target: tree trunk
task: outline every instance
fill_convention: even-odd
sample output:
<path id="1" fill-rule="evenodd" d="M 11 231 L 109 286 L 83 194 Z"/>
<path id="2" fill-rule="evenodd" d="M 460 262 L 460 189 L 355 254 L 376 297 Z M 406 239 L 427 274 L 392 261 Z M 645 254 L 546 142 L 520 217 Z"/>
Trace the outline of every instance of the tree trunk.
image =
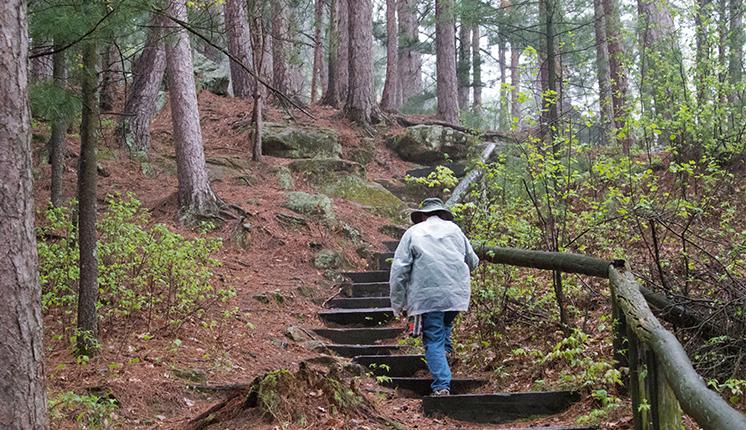
<path id="1" fill-rule="evenodd" d="M 256 66 L 256 70 L 261 71 L 266 69 L 265 61 L 270 57 L 267 51 L 266 46 L 267 42 L 272 39 L 267 37 L 267 32 L 264 25 L 262 7 L 259 3 L 253 3 L 251 11 L 251 22 L 254 29 L 251 33 L 250 37 L 253 59 L 253 61 Z M 255 84 L 253 92 L 252 130 L 250 134 L 250 138 L 252 146 L 252 160 L 261 162 L 263 153 L 261 130 L 262 130 L 263 106 L 266 93 L 266 88 L 258 83 Z"/>
<path id="2" fill-rule="evenodd" d="M 6 0 L 0 4 L 0 72 L 0 97 L 3 101 L 0 106 L 0 169 L 0 286 L 3 296 L 0 306 L 0 325 L 3 329 L 3 340 L 0 346 L 0 360 L 3 370 L 3 377 L 0 381 L 0 428 L 20 430 L 42 430 L 48 428 L 45 377 L 40 292 L 38 276 L 32 181 L 32 163 L 30 139 L 30 118 L 27 100 L 27 83 L 28 45 L 26 13 L 26 0 Z"/>
<path id="3" fill-rule="evenodd" d="M 98 295 L 98 278 L 96 220 L 96 190 L 97 184 L 96 153 L 98 118 L 98 108 L 97 91 L 98 83 L 96 67 L 98 63 L 98 56 L 96 39 L 91 39 L 85 42 L 83 49 L 83 75 L 81 84 L 82 112 L 80 131 L 81 140 L 78 176 L 78 220 L 79 268 L 80 273 L 77 324 L 77 355 L 93 356 L 99 348 L 98 340 L 97 307 Z"/>
<path id="4" fill-rule="evenodd" d="M 507 61 L 506 57 L 507 53 L 507 45 L 504 32 L 500 32 L 498 46 L 498 58 L 500 74 L 500 95 L 499 128 L 501 130 L 507 130 L 510 126 L 509 96 L 509 92 L 507 88 Z"/>
<path id="5" fill-rule="evenodd" d="M 512 120 L 517 124 L 521 124 L 521 112 L 520 91 L 521 80 L 520 73 L 520 56 L 521 52 L 517 42 L 513 40 L 510 47 L 511 53 L 511 62 L 510 66 L 511 74 L 511 114 Z"/>
<path id="6" fill-rule="evenodd" d="M 461 109 L 465 109 L 469 103 L 470 76 L 471 68 L 471 27 L 465 18 L 465 14 L 462 14 L 459 35 L 459 44 L 457 69 L 458 91 L 458 104 Z"/>
<path id="7" fill-rule="evenodd" d="M 615 134 L 613 124 L 613 109 L 611 89 L 611 76 L 609 66 L 609 55 L 606 34 L 607 25 L 603 8 L 602 0 L 594 0 L 594 24 L 596 48 L 596 54 L 597 76 L 599 91 L 600 140 L 602 144 L 608 144 L 612 142 L 612 138 Z"/>
<path id="8" fill-rule="evenodd" d="M 459 124 L 458 113 L 459 115 L 456 61 L 455 34 L 455 20 L 453 0 L 436 0 L 435 4 L 436 24 L 436 47 L 437 91 L 437 107 L 438 117 L 448 123 Z"/>
<path id="9" fill-rule="evenodd" d="M 162 18 L 154 15 L 150 19 L 151 24 L 143 50 L 132 68 L 133 78 L 132 85 L 126 99 L 124 111 L 126 115 L 122 119 L 122 144 L 128 148 L 131 154 L 146 154 L 150 148 L 150 123 L 156 112 L 158 95 L 161 87 L 166 66 L 165 47 L 161 27 L 164 23 Z"/>
<path id="10" fill-rule="evenodd" d="M 714 11 L 709 0 L 697 0 L 697 9 L 695 13 L 695 32 L 696 46 L 695 63 L 694 67 L 695 73 L 694 81 L 696 90 L 696 95 L 699 106 L 703 106 L 708 103 L 711 89 L 707 82 L 711 73 L 710 62 L 710 51 L 711 47 L 708 38 L 710 27 L 710 19 Z"/>
<path id="11" fill-rule="evenodd" d="M 422 65 L 421 54 L 419 50 L 419 26 L 417 10 L 417 0 L 398 0 L 398 22 L 399 26 L 398 57 L 398 69 L 400 81 L 401 105 L 407 104 L 410 99 L 422 91 Z"/>
<path id="12" fill-rule="evenodd" d="M 124 80 L 122 60 L 120 53 L 116 43 L 112 42 L 108 46 L 102 55 L 102 73 L 100 96 L 100 109 L 103 113 L 113 111 L 116 100 L 116 95 L 117 89 Z"/>
<path id="13" fill-rule="evenodd" d="M 225 23 L 227 35 L 228 49 L 229 53 L 246 66 L 250 68 L 252 64 L 251 59 L 248 21 L 245 0 L 226 0 L 224 6 Z M 249 73 L 236 62 L 230 59 L 230 68 L 232 87 L 234 96 L 240 98 L 247 99 L 251 97 L 253 93 L 254 80 Z"/>
<path id="14" fill-rule="evenodd" d="M 315 20 L 314 25 L 314 51 L 311 81 L 311 88 L 310 103 L 312 104 L 316 102 L 317 98 L 317 89 L 319 85 L 319 78 L 321 74 L 322 58 L 322 34 L 321 30 L 322 26 L 323 8 L 323 0 L 315 0 L 315 11 L 314 16 Z"/>
<path id="15" fill-rule="evenodd" d="M 355 2 L 355 7 L 349 9 L 349 86 L 346 104 L 344 108 L 345 114 L 348 118 L 365 127 L 369 126 L 371 121 L 373 80 L 373 58 L 372 54 L 373 46 L 373 24 L 372 15 L 373 11 L 372 0 L 360 0 Z"/>
<path id="16" fill-rule="evenodd" d="M 53 122 L 49 144 L 50 153 L 51 175 L 51 204 L 55 207 L 59 207 L 61 203 L 62 197 L 61 193 L 64 165 L 65 137 L 68 126 L 67 120 L 59 118 Z M 64 88 L 67 78 L 67 73 L 65 61 L 65 51 L 59 51 L 53 55 L 53 76 L 55 85 L 59 88 Z M 55 51 L 60 48 L 60 44 L 55 44 Z"/>
<path id="17" fill-rule="evenodd" d="M 473 105 L 474 111 L 478 113 L 481 111 L 482 101 L 482 89 L 481 68 L 480 33 L 480 29 L 479 25 L 475 25 L 472 31 L 472 58 L 473 80 Z"/>
<path id="18" fill-rule="evenodd" d="M 210 186 L 206 169 L 193 71 L 192 56 L 188 34 L 182 27 L 173 27 L 170 29 L 173 34 L 166 47 L 166 52 L 169 83 L 169 93 L 176 157 L 178 184 L 178 201 L 182 220 L 188 222 L 194 217 L 214 217 L 219 211 L 219 201 Z M 187 21 L 187 12 L 184 0 L 172 0 L 166 12 L 181 21 Z"/>
<path id="19" fill-rule="evenodd" d="M 328 71 L 327 76 L 328 80 L 326 92 L 322 100 L 322 104 L 334 107 L 338 107 L 340 101 L 339 86 L 338 82 L 340 69 L 339 62 L 339 45 L 340 33 L 338 23 L 339 16 L 338 5 L 339 1 L 346 2 L 346 0 L 331 0 L 330 5 L 330 10 L 329 33 L 328 38 L 329 42 L 328 55 Z"/>
<path id="20" fill-rule="evenodd" d="M 278 0 L 271 3 L 272 28 L 271 32 L 272 40 L 272 47 L 271 45 L 272 54 L 273 86 L 281 92 L 287 93 L 288 89 L 286 55 L 285 57 L 286 46 L 285 41 L 288 37 L 287 28 L 288 23 L 287 14 L 287 8 L 283 0 Z"/>
<path id="21" fill-rule="evenodd" d="M 31 81 L 36 82 L 43 81 L 48 79 L 52 76 L 53 70 L 53 60 L 51 56 L 47 55 L 37 57 L 30 59 L 30 75 Z"/>
<path id="22" fill-rule="evenodd" d="M 398 47 L 397 39 L 398 29 L 396 13 L 397 11 L 397 0 L 386 0 L 386 24 L 387 34 L 386 47 L 387 59 L 386 74 L 381 103 L 381 108 L 385 111 L 394 111 L 398 110 L 401 97 L 399 88 L 398 57 Z"/>
<path id="23" fill-rule="evenodd" d="M 544 30 L 542 48 L 544 52 L 542 66 L 542 91 L 543 95 L 542 106 L 542 118 L 541 133 L 552 145 L 553 150 L 556 130 L 560 127 L 558 126 L 559 114 L 558 103 L 560 98 L 557 85 L 558 81 L 556 47 L 555 28 L 554 24 L 556 11 L 555 7 L 554 0 L 540 0 L 539 7 L 539 14 Z"/>
<path id="24" fill-rule="evenodd" d="M 349 88 L 349 65 L 350 61 L 349 50 L 350 43 L 349 28 L 349 0 L 337 0 L 338 6 L 338 17 L 337 26 L 339 36 L 337 50 L 337 65 L 336 69 L 337 75 L 336 79 L 337 83 L 337 91 L 340 103 L 347 100 Z"/>
<path id="25" fill-rule="evenodd" d="M 678 103 L 682 101 L 681 94 L 685 89 L 681 78 L 679 64 L 682 58 L 675 33 L 674 21 L 670 11 L 670 6 L 667 0 L 638 0 L 638 10 L 641 22 L 640 44 L 641 60 L 641 74 L 642 78 L 641 99 L 644 107 L 649 113 L 652 109 L 656 115 L 664 120 L 669 121 L 673 119 L 674 112 L 678 107 Z"/>
<path id="26" fill-rule="evenodd" d="M 627 106 L 626 98 L 627 94 L 627 78 L 624 66 L 625 55 L 621 30 L 619 4 L 619 0 L 602 0 L 605 15 L 606 27 L 606 38 L 608 46 L 609 65 L 611 80 L 611 93 L 612 97 L 614 128 L 617 130 L 622 129 L 626 126 Z M 621 142 L 622 149 L 625 154 L 629 153 L 631 146 L 631 140 L 630 133 L 625 133 L 625 137 L 621 138 Z"/>
<path id="27" fill-rule="evenodd" d="M 730 0 L 729 6 L 730 12 L 729 31 L 730 35 L 729 45 L 730 45 L 728 65 L 728 71 L 730 83 L 735 85 L 741 82 L 743 78 L 743 52 L 744 40 L 743 17 L 743 0 Z M 728 101 L 735 104 L 739 95 L 736 91 L 732 91 Z"/>

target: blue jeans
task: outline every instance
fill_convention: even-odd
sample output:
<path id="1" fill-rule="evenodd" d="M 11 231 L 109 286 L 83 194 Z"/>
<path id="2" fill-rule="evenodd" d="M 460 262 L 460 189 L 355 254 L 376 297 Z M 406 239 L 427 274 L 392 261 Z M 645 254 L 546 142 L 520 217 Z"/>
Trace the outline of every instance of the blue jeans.
<path id="1" fill-rule="evenodd" d="M 452 351 L 451 335 L 453 322 L 458 313 L 455 311 L 447 312 L 430 312 L 422 315 L 423 342 L 425 349 L 425 356 L 427 364 L 433 379 L 431 387 L 433 391 L 444 389 L 450 389 L 451 377 L 451 372 L 446 357 L 446 353 Z"/>

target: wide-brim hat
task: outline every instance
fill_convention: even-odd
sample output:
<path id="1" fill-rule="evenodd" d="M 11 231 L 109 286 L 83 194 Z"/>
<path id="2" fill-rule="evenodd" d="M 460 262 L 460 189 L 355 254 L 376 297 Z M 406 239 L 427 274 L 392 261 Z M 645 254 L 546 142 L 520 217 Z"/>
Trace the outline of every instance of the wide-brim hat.
<path id="1" fill-rule="evenodd" d="M 420 207 L 414 210 L 410 213 L 410 217 L 413 223 L 415 224 L 420 222 L 422 215 L 429 214 L 436 214 L 446 220 L 452 221 L 455 217 L 453 215 L 440 198 L 427 198 L 420 203 Z"/>

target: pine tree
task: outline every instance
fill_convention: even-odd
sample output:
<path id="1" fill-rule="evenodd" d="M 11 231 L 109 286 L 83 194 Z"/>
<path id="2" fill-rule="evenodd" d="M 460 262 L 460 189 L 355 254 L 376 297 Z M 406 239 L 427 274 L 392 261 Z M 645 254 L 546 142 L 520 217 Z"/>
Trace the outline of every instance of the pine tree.
<path id="1" fill-rule="evenodd" d="M 459 124 L 458 114 L 459 112 L 456 64 L 455 33 L 455 13 L 453 0 L 435 0 L 436 30 L 437 110 L 440 119 L 453 124 Z"/>

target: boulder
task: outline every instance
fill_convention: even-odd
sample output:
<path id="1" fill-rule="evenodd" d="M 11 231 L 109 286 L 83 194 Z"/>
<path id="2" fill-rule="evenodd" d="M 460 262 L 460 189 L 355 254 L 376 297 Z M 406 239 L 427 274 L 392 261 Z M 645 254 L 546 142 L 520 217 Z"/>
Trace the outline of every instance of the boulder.
<path id="1" fill-rule="evenodd" d="M 330 158 L 315 158 L 313 159 L 306 159 L 296 160 L 290 163 L 287 167 L 293 172 L 301 173 L 311 184 L 324 186 L 349 176 L 354 176 L 360 178 L 365 178 L 365 170 L 363 166 L 353 161 Z"/>
<path id="2" fill-rule="evenodd" d="M 333 129 L 314 127 L 307 127 L 296 125 L 285 125 L 273 123 L 264 123 L 262 131 L 262 147 L 264 155 L 293 159 L 312 158 L 338 158 L 341 152 L 341 145 L 337 134 Z"/>
<path id="3" fill-rule="evenodd" d="M 437 125 L 416 125 L 405 129 L 401 134 L 388 138 L 388 144 L 403 160 L 423 164 L 432 164 L 440 162 L 446 159 L 445 154 L 449 155 L 447 159 L 459 161 L 468 158 L 470 151 L 479 144 L 479 138 L 450 128 Z"/>
<path id="4" fill-rule="evenodd" d="M 303 329 L 299 327 L 295 326 L 290 326 L 285 329 L 284 334 L 290 339 L 296 342 L 303 342 L 307 341 L 312 340 L 312 337 Z"/>
<path id="5" fill-rule="evenodd" d="M 400 217 L 402 211 L 405 207 L 402 201 L 389 191 L 379 184 L 366 181 L 358 176 L 348 176 L 339 179 L 323 187 L 323 191 L 329 195 L 342 198 L 369 207 L 372 212 L 382 216 L 396 219 Z"/>
<path id="6" fill-rule="evenodd" d="M 329 249 L 323 249 L 315 254 L 313 263 L 315 268 L 322 269 L 334 269 L 339 267 L 341 262 L 341 257 L 339 252 Z"/>
<path id="7" fill-rule="evenodd" d="M 359 146 L 354 148 L 350 149 L 348 158 L 359 163 L 364 166 L 372 162 L 375 158 L 375 153 L 376 149 L 375 146 L 374 139 L 370 138 L 363 138 L 361 141 Z"/>
<path id="8" fill-rule="evenodd" d="M 320 219 L 325 222 L 330 223 L 334 222 L 336 218 L 331 201 L 328 196 L 321 194 L 311 194 L 303 192 L 289 192 L 286 196 L 286 201 L 283 206 L 288 209 L 312 218 Z"/>
<path id="9" fill-rule="evenodd" d="M 199 52 L 195 50 L 193 52 L 193 67 L 198 89 L 204 89 L 218 95 L 229 95 L 230 75 L 229 66 L 227 62 L 220 64 L 209 59 Z"/>

